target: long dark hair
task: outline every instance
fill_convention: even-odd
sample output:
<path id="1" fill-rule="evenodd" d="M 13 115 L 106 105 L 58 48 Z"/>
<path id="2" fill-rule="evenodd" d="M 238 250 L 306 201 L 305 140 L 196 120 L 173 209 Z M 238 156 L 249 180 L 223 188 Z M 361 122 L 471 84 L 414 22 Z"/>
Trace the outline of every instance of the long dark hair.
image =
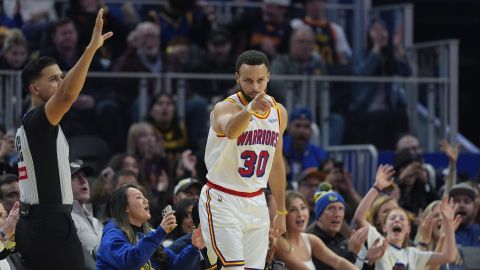
<path id="1" fill-rule="evenodd" d="M 137 243 L 137 236 L 132 226 L 129 221 L 126 213 L 126 209 L 128 205 L 128 197 L 127 193 L 129 188 L 133 188 L 139 190 L 145 197 L 145 192 L 143 187 L 133 184 L 130 184 L 123 186 L 116 190 L 111 194 L 107 203 L 106 209 L 107 213 L 106 212 L 107 217 L 112 218 L 119 227 L 126 235 L 130 243 L 134 245 Z M 164 250 L 162 245 L 160 245 L 152 257 L 154 258 L 163 265 L 167 262 L 168 257 Z M 153 230 L 149 224 L 146 222 L 142 224 L 142 229 L 145 234 Z"/>
<path id="2" fill-rule="evenodd" d="M 186 234 L 183 230 L 181 226 L 186 214 L 187 214 L 187 208 L 190 206 L 194 206 L 196 202 L 196 200 L 192 199 L 184 199 L 177 202 L 174 207 L 175 213 L 176 218 L 178 226 L 172 231 L 172 238 L 175 240 Z M 192 219 L 193 217 L 193 208 L 192 210 Z"/>
<path id="3" fill-rule="evenodd" d="M 393 38 L 391 33 L 389 33 L 388 41 L 386 46 L 381 49 L 381 55 L 383 56 L 383 60 L 380 65 L 377 66 L 375 70 L 374 75 L 388 76 L 392 76 L 398 73 L 397 68 L 395 61 L 394 48 L 392 38 Z M 367 33 L 367 52 L 371 51 L 373 47 L 373 43 L 370 37 L 370 30 L 375 24 L 379 24 L 383 27 L 388 31 L 387 26 L 383 20 L 379 18 L 373 18 L 370 23 Z"/>

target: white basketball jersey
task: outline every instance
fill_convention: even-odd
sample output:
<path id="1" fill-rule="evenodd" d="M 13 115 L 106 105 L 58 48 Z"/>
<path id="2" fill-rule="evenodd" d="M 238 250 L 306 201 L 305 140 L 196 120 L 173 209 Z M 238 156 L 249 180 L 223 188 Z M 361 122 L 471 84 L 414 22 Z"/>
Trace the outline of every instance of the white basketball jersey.
<path id="1" fill-rule="evenodd" d="M 251 116 L 250 123 L 247 129 L 236 139 L 229 139 L 223 134 L 218 134 L 210 127 L 205 153 L 205 161 L 208 171 L 207 178 L 210 182 L 228 189 L 243 192 L 254 192 L 266 187 L 273 162 L 276 148 L 280 134 L 281 114 L 280 109 L 272 97 L 267 96 L 275 105 L 264 116 L 255 114 Z M 226 98 L 226 101 L 233 103 L 245 108 L 248 104 L 245 98 L 239 92 Z"/>

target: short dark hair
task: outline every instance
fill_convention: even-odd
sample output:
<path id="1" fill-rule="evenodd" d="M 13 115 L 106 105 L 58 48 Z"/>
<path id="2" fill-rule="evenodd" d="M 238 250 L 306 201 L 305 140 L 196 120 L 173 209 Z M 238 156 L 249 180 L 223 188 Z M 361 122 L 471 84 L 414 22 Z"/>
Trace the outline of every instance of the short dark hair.
<path id="1" fill-rule="evenodd" d="M 118 171 L 114 174 L 112 181 L 115 184 L 113 185 L 117 185 L 119 178 L 125 176 L 131 176 L 138 180 L 138 178 L 136 174 L 132 171 L 127 169 L 122 169 Z"/>
<path id="2" fill-rule="evenodd" d="M 263 52 L 255 50 L 249 50 L 240 54 L 237 59 L 236 64 L 236 72 L 239 72 L 240 67 L 244 64 L 249 65 L 260 65 L 265 64 L 268 70 L 269 68 L 269 62 L 268 58 Z"/>
<path id="3" fill-rule="evenodd" d="M 60 27 L 69 24 L 73 24 L 73 25 L 75 28 L 76 29 L 74 22 L 71 19 L 67 18 L 62 18 L 57 21 L 50 26 L 50 34 L 53 36 Z"/>
<path id="4" fill-rule="evenodd" d="M 0 175 L 0 188 L 4 185 L 13 183 L 14 182 L 18 182 L 19 180 L 17 175 L 15 174 L 3 174 L 5 175 Z M 3 197 L 3 191 L 2 193 L 0 189 L 0 200 L 1 202 L 4 198 Z"/>
<path id="5" fill-rule="evenodd" d="M 28 94 L 31 82 L 41 77 L 41 73 L 44 68 L 50 66 L 55 65 L 57 64 L 56 60 L 50 57 L 43 56 L 41 57 L 36 59 L 27 64 L 22 71 L 21 75 L 22 83 L 22 87 Z"/>

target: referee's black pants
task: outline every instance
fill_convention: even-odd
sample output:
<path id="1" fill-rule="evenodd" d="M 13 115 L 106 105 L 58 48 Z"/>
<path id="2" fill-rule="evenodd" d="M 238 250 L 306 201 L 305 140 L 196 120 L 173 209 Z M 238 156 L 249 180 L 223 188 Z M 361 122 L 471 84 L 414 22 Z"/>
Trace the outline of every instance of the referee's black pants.
<path id="1" fill-rule="evenodd" d="M 17 224 L 15 235 L 16 249 L 22 256 L 24 266 L 28 269 L 58 269 L 85 270 L 84 258 L 82 245 L 78 237 L 74 222 L 69 211 L 50 211 L 47 209 L 41 209 L 41 211 L 31 211 L 27 216 L 21 215 Z"/>

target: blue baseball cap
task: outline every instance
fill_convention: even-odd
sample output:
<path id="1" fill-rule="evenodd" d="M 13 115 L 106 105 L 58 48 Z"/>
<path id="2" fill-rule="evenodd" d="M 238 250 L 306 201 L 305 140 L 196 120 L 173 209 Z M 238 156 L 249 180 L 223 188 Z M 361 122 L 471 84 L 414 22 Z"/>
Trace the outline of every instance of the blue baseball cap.
<path id="1" fill-rule="evenodd" d="M 293 121 L 299 119 L 306 119 L 310 121 L 312 121 L 312 113 L 309 109 L 304 107 L 302 107 L 295 109 L 290 115 L 290 121 Z"/>

